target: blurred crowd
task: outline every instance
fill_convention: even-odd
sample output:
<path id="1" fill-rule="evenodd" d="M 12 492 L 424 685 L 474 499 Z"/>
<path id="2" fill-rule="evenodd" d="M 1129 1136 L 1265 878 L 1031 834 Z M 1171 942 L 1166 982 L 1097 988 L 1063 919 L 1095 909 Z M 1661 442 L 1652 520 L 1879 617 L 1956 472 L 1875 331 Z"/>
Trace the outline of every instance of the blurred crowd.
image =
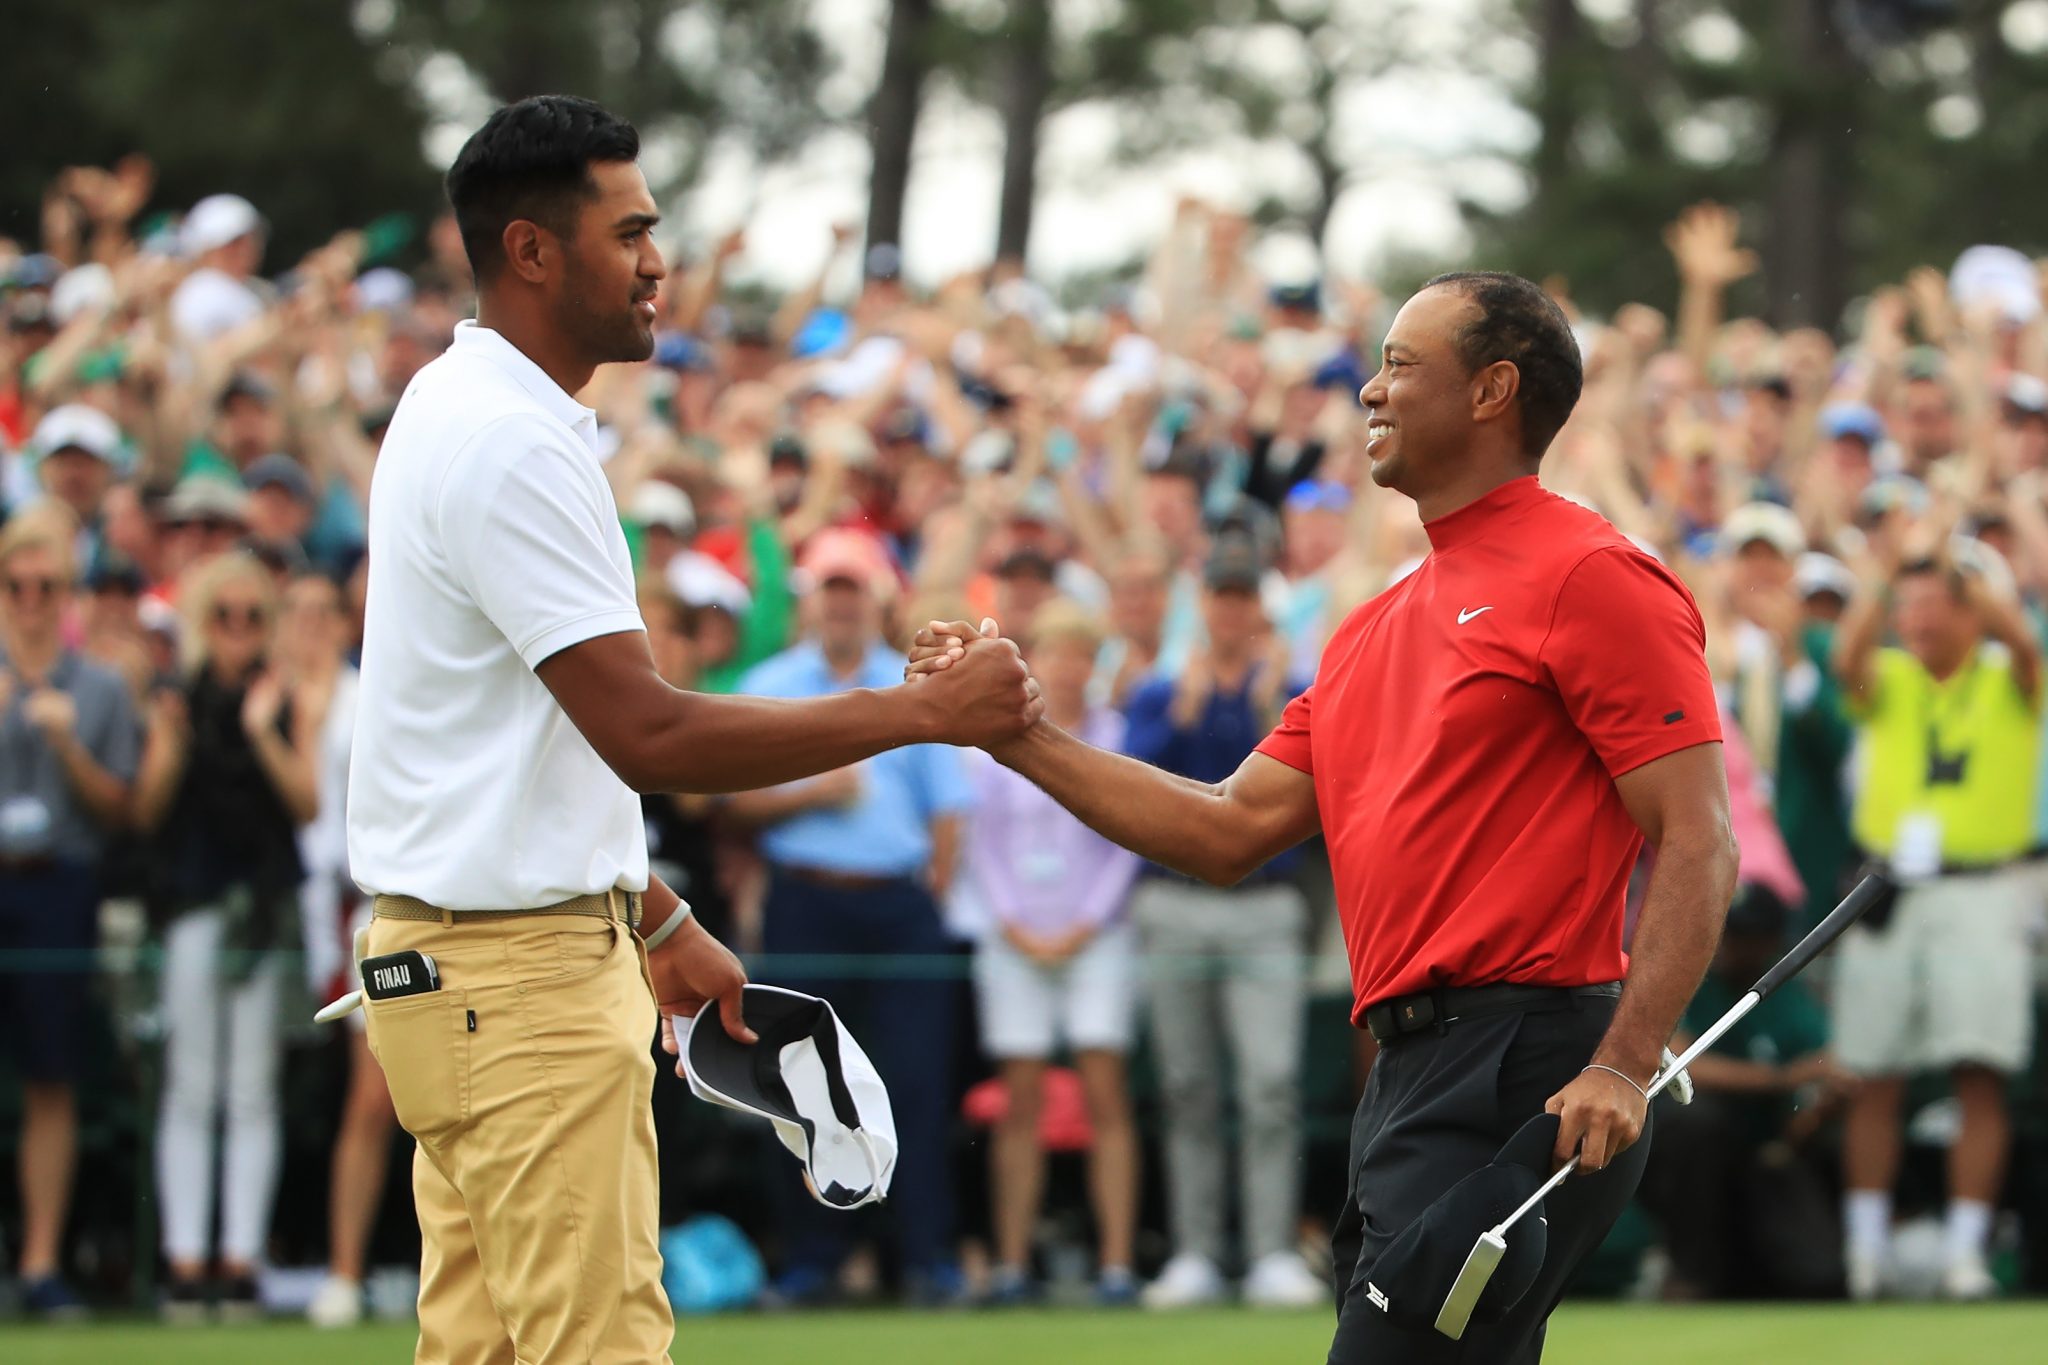
<path id="1" fill-rule="evenodd" d="M 1587 317 L 1549 280 L 1583 341 L 1587 389 L 1541 473 L 1678 569 L 1700 604 L 1721 697 L 1743 875 L 1726 942 L 1687 1026 L 1710 1020 L 1869 864 L 1889 865 L 1903 889 L 1810 987 L 1795 984 L 1699 1064 L 1700 1102 L 1663 1112 L 1643 1200 L 1656 1240 L 1639 1277 L 1662 1296 L 1992 1294 L 2015 1284 L 2014 1234 L 2048 1242 L 2048 1207 L 2029 1217 L 2006 1174 L 2048 1127 L 2034 1056 L 2043 898 L 2039 643 L 2048 615 L 2048 339 L 2042 266 L 1995 245 L 1872 292 L 1833 333 L 1724 316 L 1726 292 L 1756 268 L 1733 211 L 1705 204 L 1670 227 L 1678 301 Z M 24 1308 L 59 1315 L 81 1307 L 66 1254 L 86 1044 L 109 997 L 94 954 L 104 926 L 136 922 L 154 968 L 154 1198 L 167 1315 L 253 1314 L 277 1240 L 282 1107 L 299 1021 L 346 976 L 357 903 L 343 840 L 368 487 L 392 408 L 474 302 L 453 220 L 345 231 L 294 263 L 270 249 L 260 206 L 230 194 L 159 213 L 147 159 L 68 170 L 48 193 L 39 241 L 0 244 L 0 1069 L 18 1084 L 20 1189 L 6 1224 Z M 1335 272 L 1262 278 L 1248 219 L 1187 199 L 1134 279 L 1075 305 L 1009 262 L 918 288 L 898 248 L 836 226 L 818 279 L 778 300 L 731 274 L 746 245 L 736 232 L 672 272 L 653 360 L 601 370 L 589 388 L 658 666 L 676 687 L 793 696 L 892 683 L 919 622 L 992 616 L 1026 647 L 1055 724 L 1203 781 L 1235 769 L 1313 674 L 1330 628 L 1428 552 L 1412 503 L 1373 484 L 1357 397 L 1398 299 Z M 1027 1302 L 1044 1292 L 1050 1200 L 1082 1205 L 1092 1292 L 1107 1304 L 1316 1303 L 1310 1026 L 1334 943 L 1326 867 L 1313 847 L 1217 891 L 1122 855 L 981 755 L 917 748 L 797 785 L 725 799 L 648 797 L 654 865 L 765 978 L 830 994 L 890 1082 L 904 1149 L 896 1197 L 872 1224 L 819 1213 L 781 1167 L 744 1231 L 768 1252 L 779 1302 L 830 1302 L 881 1274 L 915 1301 Z M 388 1096 L 356 1034 L 331 1152 L 327 1277 L 309 1306 L 326 1323 L 358 1317 L 393 1136 Z M 704 1179 L 681 1165 L 745 1133 L 665 1143 L 665 1212 L 683 1220 Z M 1346 1084 L 1371 1063 L 1369 1039 L 1342 1034 Z M 1915 1220 L 1933 1222 L 1931 1271 L 1907 1252 Z M 721 1122 L 668 1103 L 663 1128 Z"/>

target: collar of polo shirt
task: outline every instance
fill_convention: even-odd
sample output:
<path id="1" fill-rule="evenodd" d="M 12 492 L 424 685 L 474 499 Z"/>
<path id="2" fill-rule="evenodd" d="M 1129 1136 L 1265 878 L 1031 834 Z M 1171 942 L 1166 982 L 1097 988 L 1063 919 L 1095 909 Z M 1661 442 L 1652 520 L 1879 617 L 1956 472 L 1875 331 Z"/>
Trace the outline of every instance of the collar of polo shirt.
<path id="1" fill-rule="evenodd" d="M 559 386 L 542 368 L 499 333 L 472 318 L 457 322 L 453 336 L 453 345 L 462 351 L 474 354 L 504 369 L 551 414 L 573 429 L 594 454 L 597 448 L 597 414 Z"/>

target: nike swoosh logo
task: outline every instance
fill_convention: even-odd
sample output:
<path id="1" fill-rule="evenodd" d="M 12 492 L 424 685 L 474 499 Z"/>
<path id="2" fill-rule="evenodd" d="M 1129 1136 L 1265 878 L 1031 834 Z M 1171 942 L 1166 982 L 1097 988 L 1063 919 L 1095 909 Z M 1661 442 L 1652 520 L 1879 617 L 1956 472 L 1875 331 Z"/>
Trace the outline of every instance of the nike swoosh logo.
<path id="1" fill-rule="evenodd" d="M 1461 625 L 1465 624 L 1470 620 L 1485 612 L 1492 610 L 1492 606 L 1488 605 L 1475 609 L 1460 611 L 1457 618 L 1457 623 Z"/>

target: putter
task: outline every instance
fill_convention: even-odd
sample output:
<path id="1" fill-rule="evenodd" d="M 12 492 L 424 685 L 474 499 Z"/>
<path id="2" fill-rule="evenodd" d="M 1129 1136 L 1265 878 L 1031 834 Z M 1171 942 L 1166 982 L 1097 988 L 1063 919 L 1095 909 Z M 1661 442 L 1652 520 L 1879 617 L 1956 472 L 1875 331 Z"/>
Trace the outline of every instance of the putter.
<path id="1" fill-rule="evenodd" d="M 1769 995 L 1804 969 L 1868 909 L 1890 886 L 1881 873 L 1866 875 L 1841 903 L 1723 1015 L 1711 1025 L 1681 1055 L 1666 1062 L 1646 1090 L 1651 1099 L 1668 1087 L 1680 1084 L 1682 1096 L 1692 1089 L 1684 1070 Z M 1460 1340 L 1480 1298 L 1507 1249 L 1507 1237 L 1513 1226 L 1576 1171 L 1581 1159 L 1576 1154 L 1525 1201 L 1497 1225 L 1481 1235 L 1467 1257 L 1437 1317 L 1435 1329 L 1452 1340 Z"/>

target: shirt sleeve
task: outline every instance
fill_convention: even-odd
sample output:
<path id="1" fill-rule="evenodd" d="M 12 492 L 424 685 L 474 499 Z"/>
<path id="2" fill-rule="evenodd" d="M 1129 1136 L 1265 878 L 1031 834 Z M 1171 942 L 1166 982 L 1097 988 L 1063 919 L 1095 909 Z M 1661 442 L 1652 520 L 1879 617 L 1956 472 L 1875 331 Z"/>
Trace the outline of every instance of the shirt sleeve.
<path id="1" fill-rule="evenodd" d="M 534 419 L 516 415 L 492 424 L 475 437 L 476 445 L 458 457 L 440 494 L 442 546 L 457 580 L 531 668 L 564 649 L 597 636 L 644 629 L 629 573 L 614 558 L 612 537 L 622 534 L 602 475 L 587 452 L 570 448 L 569 438 Z"/>
<path id="2" fill-rule="evenodd" d="M 1306 774 L 1313 775 L 1311 736 L 1311 721 L 1313 686 L 1299 693 L 1286 707 L 1277 726 L 1257 747 L 1256 751 Z"/>
<path id="3" fill-rule="evenodd" d="M 1681 749 L 1722 738 L 1716 699 L 1704 652 L 1705 628 L 1693 598 L 1680 581 L 1653 558 L 1632 548 L 1612 547 L 1588 555 L 1566 576 L 1539 659 L 1572 719 L 1614 777 Z"/>

